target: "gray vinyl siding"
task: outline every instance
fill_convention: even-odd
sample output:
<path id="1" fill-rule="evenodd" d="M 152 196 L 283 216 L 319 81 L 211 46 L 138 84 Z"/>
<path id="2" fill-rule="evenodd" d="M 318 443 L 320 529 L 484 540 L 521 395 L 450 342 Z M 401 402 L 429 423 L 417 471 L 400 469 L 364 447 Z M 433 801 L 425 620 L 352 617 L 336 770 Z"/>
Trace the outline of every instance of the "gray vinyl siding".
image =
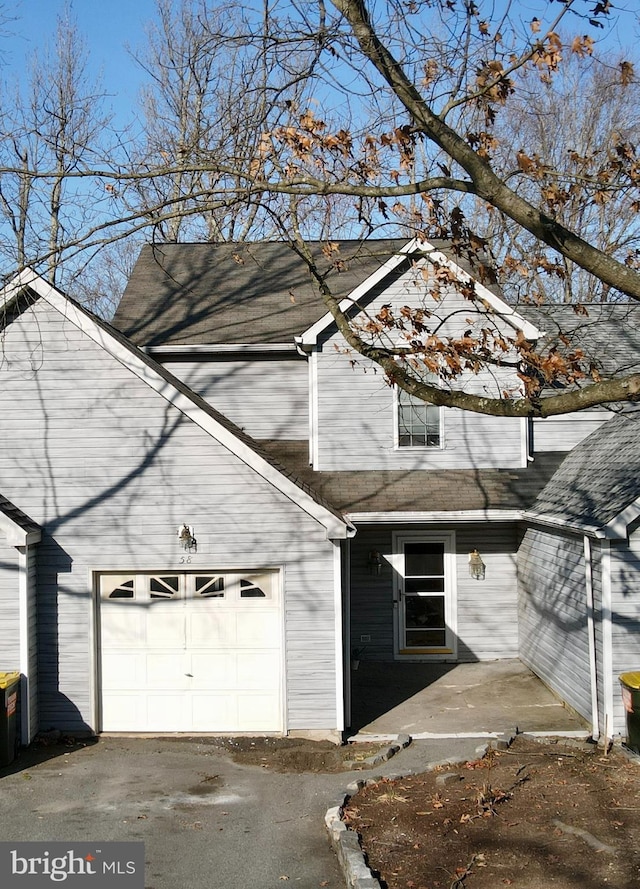
<path id="1" fill-rule="evenodd" d="M 7 358 L 0 369 L 0 491 L 44 528 L 38 555 L 38 624 L 40 728 L 95 729 L 91 700 L 91 679 L 95 667 L 92 643 L 92 581 L 94 571 L 113 569 L 152 571 L 181 570 L 177 527 L 186 521 L 195 527 L 199 546 L 190 567 L 197 570 L 254 569 L 283 566 L 287 721 L 288 729 L 333 728 L 337 725 L 333 553 L 325 528 L 131 373 L 41 301 L 6 329 L 4 347 Z"/>
<path id="2" fill-rule="evenodd" d="M 610 413 L 603 409 L 598 410 L 587 410 L 572 414 L 542 419 L 537 418 L 533 420 L 533 453 L 547 452 L 569 451 L 596 430 L 611 417 Z"/>
<path id="3" fill-rule="evenodd" d="M 19 590 L 19 576 L 18 553 L 15 547 L 7 544 L 4 540 L 0 530 L 0 671 L 6 672 L 20 670 L 20 635 Z"/>
<path id="4" fill-rule="evenodd" d="M 329 329 L 319 345 L 317 359 L 317 415 L 315 422 L 317 441 L 317 470 L 359 469 L 364 465 L 369 469 L 418 469 L 521 467 L 524 459 L 523 425 L 520 419 L 494 417 L 451 409 L 441 410 L 441 446 L 425 448 L 396 447 L 395 421 L 396 397 L 394 390 L 387 384 L 380 368 L 350 351 L 336 329 Z M 438 303 L 430 295 L 422 296 L 424 285 L 420 270 L 413 269 L 400 275 L 376 293 L 366 310 L 370 319 L 387 304 L 398 315 L 404 305 L 416 306 L 421 303 L 438 318 L 450 317 L 439 330 L 440 337 L 457 336 L 469 328 L 476 331 L 487 322 L 486 316 L 479 315 L 470 303 L 455 291 L 447 292 Z M 518 382 L 513 373 L 505 369 L 495 368 L 475 375 L 468 372 L 453 383 L 454 387 L 478 394 L 497 397 Z M 416 275 L 421 283 L 416 288 Z"/>
<path id="5" fill-rule="evenodd" d="M 394 615 L 392 567 L 387 557 L 392 553 L 392 529 L 385 527 L 369 528 L 358 528 L 356 536 L 351 542 L 350 566 L 351 570 L 350 600 L 351 604 L 350 626 L 351 636 L 351 650 L 366 647 L 361 655 L 361 659 L 383 661 L 394 660 Z M 383 556 L 380 574 L 372 574 L 368 564 L 369 554 L 374 550 Z M 361 635 L 369 636 L 371 641 L 361 642 Z"/>
<path id="6" fill-rule="evenodd" d="M 309 434 L 308 389 L 308 367 L 306 359 L 300 357 L 288 359 L 207 361 L 197 362 L 166 362 L 165 367 L 251 436 L 260 439 L 306 440 Z"/>
<path id="7" fill-rule="evenodd" d="M 629 542 L 614 542 L 611 546 L 612 600 L 612 676 L 614 696 L 614 733 L 626 735 L 626 719 L 621 698 L 619 677 L 622 672 L 640 670 L 640 583 L 640 530 L 635 530 L 629 537 Z"/>
<path id="8" fill-rule="evenodd" d="M 594 606 L 594 630 L 596 657 L 598 721 L 601 732 L 604 736 L 605 731 L 610 734 L 611 728 L 605 725 L 605 708 L 603 683 L 604 669 L 603 644 L 602 603 L 602 554 L 599 542 L 594 542 L 592 546 L 592 575 Z"/>
<path id="9" fill-rule="evenodd" d="M 500 658 L 518 658 L 517 573 L 516 569 L 517 531 L 515 524 L 493 524 L 489 525 L 467 525 L 456 532 L 458 600 L 458 660 L 462 662 Z M 469 573 L 468 554 L 474 548 L 478 549 L 486 566 L 485 581 L 474 580 Z"/>
<path id="10" fill-rule="evenodd" d="M 493 525 L 463 525 L 455 528 L 439 525 L 406 527 L 407 531 L 416 532 L 422 530 L 426 533 L 455 530 L 456 552 L 456 569 L 458 661 L 465 662 L 518 657 L 516 555 L 516 525 L 504 523 Z M 392 532 L 401 528 L 372 527 L 360 528 L 351 546 L 351 648 L 366 645 L 362 659 L 390 660 L 394 657 L 393 618 Z M 468 554 L 476 546 L 480 551 L 487 570 L 485 581 L 472 580 L 468 568 Z M 373 549 L 384 555 L 381 575 L 371 575 L 367 558 Z M 370 642 L 362 643 L 361 635 L 370 636 Z"/>
<path id="11" fill-rule="evenodd" d="M 515 468 L 523 466 L 523 425 L 520 419 L 495 417 L 448 408 L 441 408 L 441 446 L 424 448 L 396 447 L 396 393 L 386 382 L 381 371 L 362 358 L 352 367 L 350 356 L 334 352 L 331 342 L 317 356 L 317 393 L 318 412 L 317 427 L 318 451 L 317 470 L 357 470 L 364 465 L 371 470 L 396 469 Z"/>
<path id="12" fill-rule="evenodd" d="M 526 532 L 519 550 L 519 622 L 521 660 L 578 713 L 590 720 L 591 704 L 585 570 L 582 538 L 529 528 Z"/>

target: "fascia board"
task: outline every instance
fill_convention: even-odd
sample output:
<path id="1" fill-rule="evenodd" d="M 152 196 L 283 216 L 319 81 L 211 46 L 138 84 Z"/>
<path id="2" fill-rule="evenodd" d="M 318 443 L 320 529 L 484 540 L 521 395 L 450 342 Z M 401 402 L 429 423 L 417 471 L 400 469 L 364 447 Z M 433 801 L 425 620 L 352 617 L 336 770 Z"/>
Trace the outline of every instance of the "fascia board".
<path id="1" fill-rule="evenodd" d="M 529 510 L 502 510 L 498 509 L 478 510 L 407 512 L 345 512 L 345 517 L 356 526 L 364 524 L 394 524 L 488 522 L 513 521 L 529 521 L 535 524 L 564 530 L 597 538 L 621 539 L 626 537 L 628 525 L 640 516 L 640 498 L 603 527 L 587 523 L 568 522 L 558 517 Z"/>
<path id="2" fill-rule="evenodd" d="M 4 286 L 0 292 L 0 309 L 5 309 L 14 301 L 26 287 L 32 287 L 39 295 L 43 295 L 38 288 L 38 282 L 46 283 L 32 269 L 26 268 L 15 276 Z"/>
<path id="3" fill-rule="evenodd" d="M 522 520 L 523 510 L 512 510 L 489 509 L 487 510 L 478 510 L 395 512 L 391 511 L 371 512 L 348 512 L 344 516 L 356 526 L 363 524 L 404 524 L 433 523 L 467 523 L 517 521 Z"/>
<path id="4" fill-rule="evenodd" d="M 629 526 L 640 517 L 640 496 L 612 519 L 603 527 L 603 531 L 608 532 L 604 536 L 618 538 L 627 536 Z"/>
<path id="5" fill-rule="evenodd" d="M 186 395 L 136 355 L 135 346 L 130 349 L 121 343 L 83 311 L 78 308 L 54 287 L 32 272 L 30 277 L 20 283 L 20 287 L 28 286 L 60 313 L 158 394 L 235 455 L 318 522 L 325 527 L 328 539 L 346 539 L 352 532 L 349 524 L 325 508 L 237 437 L 232 432 L 203 410 Z"/>
<path id="6" fill-rule="evenodd" d="M 422 252 L 426 257 L 450 268 L 463 283 L 474 283 L 477 295 L 492 308 L 491 309 L 515 329 L 519 329 L 527 339 L 537 340 L 545 334 L 524 318 L 503 300 L 477 281 L 443 253 L 439 251 L 429 242 L 414 238 L 338 304 L 344 313 L 365 296 L 367 292 L 383 280 L 389 274 L 411 253 Z M 335 320 L 329 311 L 296 340 L 302 348 L 313 347 L 317 342 L 318 336 Z"/>
<path id="7" fill-rule="evenodd" d="M 339 305 L 341 312 L 346 312 L 389 274 L 403 262 L 415 241 L 415 238 L 388 260 L 348 295 L 340 301 Z M 327 312 L 323 317 L 295 339 L 303 349 L 314 346 L 321 333 L 333 323 L 334 319 L 331 313 Z"/>
<path id="8" fill-rule="evenodd" d="M 247 354 L 298 353 L 295 343 L 268 343 L 264 344 L 230 343 L 228 344 L 206 344 L 147 346 L 141 347 L 141 351 L 153 357 L 157 356 L 161 358 L 167 354 L 172 355 L 201 357 L 210 355 Z"/>
<path id="9" fill-rule="evenodd" d="M 42 534 L 40 530 L 33 530 L 29 531 L 23 528 L 12 519 L 0 511 L 0 529 L 4 534 L 8 545 L 16 547 L 26 546 L 38 543 L 41 541 Z"/>
<path id="10" fill-rule="evenodd" d="M 605 526 L 584 522 L 567 521 L 557 516 L 531 511 L 526 511 L 523 516 L 525 520 L 537 525 L 554 528 L 599 539 L 621 539 L 626 537 L 627 524 L 617 523 L 617 517 Z"/>

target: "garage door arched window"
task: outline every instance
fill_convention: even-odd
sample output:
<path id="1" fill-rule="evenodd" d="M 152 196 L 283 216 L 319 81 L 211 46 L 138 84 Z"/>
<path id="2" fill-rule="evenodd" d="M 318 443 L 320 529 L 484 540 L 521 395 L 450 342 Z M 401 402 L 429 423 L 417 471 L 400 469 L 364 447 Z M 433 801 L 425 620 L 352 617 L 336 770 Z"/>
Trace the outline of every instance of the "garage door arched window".
<path id="1" fill-rule="evenodd" d="M 195 595 L 204 598 L 224 598 L 225 594 L 225 586 L 224 577 L 220 576 L 212 576 L 206 575 L 204 576 L 195 576 L 194 585 Z"/>
<path id="2" fill-rule="evenodd" d="M 115 586 L 111 588 L 110 592 L 107 593 L 107 598 L 114 599 L 134 599 L 134 579 L 130 578 L 119 583 Z"/>
<path id="3" fill-rule="evenodd" d="M 180 581 L 179 575 L 172 575 L 168 576 L 151 576 L 149 579 L 149 597 L 152 599 L 170 599 L 176 597 L 179 591 Z"/>

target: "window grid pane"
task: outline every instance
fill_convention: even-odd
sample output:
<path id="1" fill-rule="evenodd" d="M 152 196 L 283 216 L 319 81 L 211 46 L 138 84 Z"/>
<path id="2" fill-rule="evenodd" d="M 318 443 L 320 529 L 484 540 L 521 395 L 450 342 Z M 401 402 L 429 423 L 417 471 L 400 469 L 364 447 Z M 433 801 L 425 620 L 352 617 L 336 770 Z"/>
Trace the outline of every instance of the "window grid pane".
<path id="1" fill-rule="evenodd" d="M 402 390 L 398 390 L 398 442 L 400 447 L 440 447 L 440 410 L 438 406 L 426 403 L 411 396 Z"/>

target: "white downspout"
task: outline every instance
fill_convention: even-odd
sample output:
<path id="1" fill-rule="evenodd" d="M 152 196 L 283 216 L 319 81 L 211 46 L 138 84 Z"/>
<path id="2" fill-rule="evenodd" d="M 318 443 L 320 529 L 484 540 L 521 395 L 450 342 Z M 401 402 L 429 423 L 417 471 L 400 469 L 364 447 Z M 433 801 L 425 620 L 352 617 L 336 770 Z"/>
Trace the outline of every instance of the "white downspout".
<path id="1" fill-rule="evenodd" d="M 597 688 L 597 668 L 594 611 L 592 551 L 590 537 L 584 535 L 585 578 L 587 622 L 589 657 L 591 700 L 592 739 L 598 742 L 600 733 L 599 728 L 599 718 Z"/>
<path id="2" fill-rule="evenodd" d="M 309 454 L 310 464 L 314 470 L 319 470 L 319 430 L 318 415 L 319 411 L 318 376 L 318 360 L 317 351 L 315 348 L 309 358 Z"/>
<path id="3" fill-rule="evenodd" d="M 30 711 L 30 673 L 29 640 L 30 633 L 29 620 L 28 555 L 29 547 L 25 545 L 16 547 L 18 555 L 18 585 L 19 607 L 19 662 L 18 667 L 21 673 L 20 696 L 20 708 L 21 718 L 20 733 L 22 744 L 26 746 L 31 742 Z"/>
<path id="4" fill-rule="evenodd" d="M 343 638 L 344 642 L 343 653 L 343 666 L 345 679 L 344 688 L 344 703 L 345 727 L 351 726 L 352 702 L 351 656 L 351 539 L 347 538 L 343 545 L 344 560 L 343 571 L 344 592 L 343 597 Z"/>
<path id="5" fill-rule="evenodd" d="M 333 540 L 333 577 L 334 587 L 335 639 L 334 650 L 335 654 L 336 712 L 336 728 L 338 732 L 343 732 L 345 727 L 345 714 L 344 681 L 345 674 L 344 661 L 345 656 L 342 588 L 343 570 L 342 549 L 340 540 Z"/>
<path id="6" fill-rule="evenodd" d="M 602 636 L 603 688 L 605 745 L 613 736 L 613 652 L 612 629 L 612 595 L 611 572 L 611 554 L 610 543 L 609 539 L 602 539 L 601 544 L 602 604 L 601 608 Z"/>

